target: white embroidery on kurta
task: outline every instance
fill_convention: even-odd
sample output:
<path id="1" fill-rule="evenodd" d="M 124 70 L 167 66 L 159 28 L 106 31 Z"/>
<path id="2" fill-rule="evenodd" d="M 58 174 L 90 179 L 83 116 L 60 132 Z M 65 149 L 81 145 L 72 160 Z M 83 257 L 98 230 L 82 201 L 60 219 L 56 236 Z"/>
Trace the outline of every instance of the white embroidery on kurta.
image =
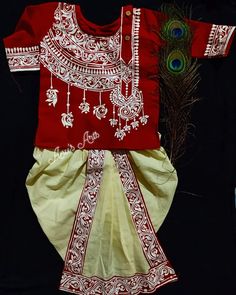
<path id="1" fill-rule="evenodd" d="M 81 113 L 88 113 L 90 110 L 90 105 L 86 100 L 86 89 L 84 89 L 83 92 L 83 101 L 80 103 L 79 108 L 81 111 Z"/>
<path id="2" fill-rule="evenodd" d="M 207 46 L 204 55 L 210 57 L 224 55 L 226 52 L 229 41 L 235 29 L 235 26 L 217 25 L 213 24 L 210 32 Z"/>
<path id="3" fill-rule="evenodd" d="M 140 21 L 141 9 L 134 8 L 133 10 L 133 14 L 134 18 L 133 17 L 132 36 L 132 47 L 133 55 L 132 59 L 134 64 L 134 77 L 133 79 L 134 83 L 134 87 L 138 87 L 139 85 L 139 39 Z"/>
<path id="4" fill-rule="evenodd" d="M 126 135 L 131 132 L 132 129 L 137 130 L 139 126 L 139 121 L 136 119 L 139 119 L 142 125 L 148 124 L 147 123 L 149 116 L 144 114 L 144 105 L 142 93 L 139 89 L 139 38 L 140 20 L 141 10 L 134 8 L 133 13 L 132 31 L 131 33 L 132 39 L 131 43 L 132 57 L 128 65 L 122 58 L 122 52 L 120 52 L 121 58 L 121 81 L 118 87 L 112 90 L 110 95 L 110 99 L 113 105 L 113 117 L 109 120 L 112 127 L 117 126 L 115 134 L 115 137 L 119 139 L 119 140 L 123 140 Z M 122 88 L 123 82 L 125 85 L 125 93 L 123 93 Z M 139 115 L 142 111 L 142 116 L 139 117 Z M 125 122 L 122 127 L 122 120 Z M 116 119 L 116 114 L 117 112 L 118 119 Z"/>
<path id="5" fill-rule="evenodd" d="M 53 89 L 51 88 L 47 90 L 46 93 L 46 98 L 47 96 L 46 103 L 47 101 L 49 106 L 53 105 L 55 108 L 55 106 L 57 102 L 57 93 L 60 92 L 56 89 Z"/>
<path id="6" fill-rule="evenodd" d="M 92 91 L 104 91 L 112 89 L 118 85 L 120 81 L 120 62 L 119 58 L 120 48 L 120 30 L 118 30 L 114 36 L 104 37 L 88 35 L 82 31 L 77 22 L 76 17 L 75 6 L 73 5 L 59 3 L 58 7 L 55 12 L 54 17 L 55 21 L 53 27 L 45 37 L 41 43 L 42 50 L 41 55 L 41 61 L 53 74 L 65 82 L 80 88 Z"/>
<path id="7" fill-rule="evenodd" d="M 46 98 L 47 96 L 46 103 L 47 101 L 49 106 L 53 105 L 55 108 L 56 103 L 57 105 L 58 97 L 58 92 L 59 92 L 58 90 L 53 88 L 52 74 L 51 72 L 51 77 L 50 82 L 51 80 L 50 90 L 49 88 L 46 92 Z"/>
<path id="8" fill-rule="evenodd" d="M 99 105 L 95 106 L 94 105 L 93 113 L 100 121 L 103 118 L 105 118 L 108 111 L 108 110 L 105 105 L 106 104 L 102 104 L 101 95 L 101 91 L 99 94 Z"/>
<path id="9" fill-rule="evenodd" d="M 121 17 L 121 24 L 120 28 L 115 35 L 106 37 L 93 36 L 83 32 L 79 26 L 76 17 L 75 5 L 59 3 L 54 15 L 55 20 L 53 26 L 45 37 L 41 43 L 41 62 L 52 74 L 66 83 L 84 90 L 82 100 L 77 107 L 82 113 L 86 114 L 91 111 L 90 102 L 88 102 L 88 96 L 87 91 L 92 91 L 98 93 L 99 105 L 93 104 L 93 114 L 97 119 L 101 120 L 107 117 L 108 109 L 107 102 L 102 101 L 102 93 L 106 91 L 110 92 L 110 102 L 113 106 L 112 118 L 109 118 L 110 126 L 115 127 L 114 135 L 118 140 L 123 140 L 125 136 L 133 130 L 138 130 L 140 123 L 143 125 L 147 124 L 149 116 L 144 114 L 144 105 L 142 93 L 139 89 L 139 34 L 141 9 L 134 8 L 130 25 L 131 42 L 129 49 L 131 53 L 131 59 L 127 64 L 122 57 L 122 47 L 123 7 Z M 73 117 L 72 112 L 62 113 L 62 122 L 65 127 L 72 127 Z M 50 100 L 46 101 L 54 105 Z M 64 122 L 70 121 L 69 125 Z"/>
<path id="10" fill-rule="evenodd" d="M 34 70 L 38 70 L 40 69 L 39 56 L 39 46 L 33 46 L 31 47 L 20 47 L 6 48 L 5 50 L 8 61 L 9 67 L 11 72 L 17 71 Z"/>
<path id="11" fill-rule="evenodd" d="M 98 194 L 101 182 L 103 171 L 104 160 L 105 150 L 90 150 L 89 153 L 87 163 L 87 174 L 84 187 L 80 198 L 78 208 L 76 214 L 75 220 L 67 252 L 65 259 L 65 266 L 64 271 L 68 272 L 72 274 L 81 274 L 82 272 L 86 249 L 89 236 L 95 212 L 97 202 Z"/>
<path id="12" fill-rule="evenodd" d="M 120 80 L 119 74 L 120 72 L 120 65 L 118 60 L 117 63 L 107 65 L 105 68 L 101 65 L 95 67 L 85 63 L 77 58 L 73 57 L 71 53 L 67 53 L 65 49 L 63 51 L 53 39 L 54 37 L 52 31 L 50 31 L 47 36 L 46 35 L 41 43 L 41 54 L 40 56 L 42 64 L 46 67 L 58 78 L 65 82 L 82 89 L 86 89 L 90 91 L 105 91 L 110 90 L 114 88 L 119 84 Z"/>
<path id="13" fill-rule="evenodd" d="M 114 36 L 104 37 L 103 35 L 102 37 L 89 35 L 81 31 L 76 19 L 75 6 L 73 5 L 64 5 L 63 8 L 59 5 L 56 11 L 55 16 L 55 22 L 53 28 L 55 33 L 54 40 L 58 42 L 61 47 L 67 50 L 72 53 L 75 58 L 86 65 L 88 64 L 101 65 L 107 65 L 111 64 L 115 62 L 119 59 L 120 43 L 120 30 L 118 30 Z M 93 69 L 88 66 L 88 68 Z"/>
<path id="14" fill-rule="evenodd" d="M 70 84 L 68 84 L 67 95 L 67 96 L 66 113 L 62 113 L 61 115 L 61 119 L 63 126 L 67 128 L 72 127 L 73 127 L 73 123 L 74 119 L 73 113 L 70 110 Z"/>
<path id="15" fill-rule="evenodd" d="M 140 274 L 134 273 L 134 275 L 127 277 L 117 276 L 107 279 L 99 278 L 95 276 L 89 277 L 83 275 L 83 265 L 86 253 L 86 247 L 95 211 L 101 181 L 104 162 L 105 151 L 90 150 L 87 169 L 87 176 L 79 204 L 74 225 L 65 260 L 65 266 L 61 280 L 60 289 L 69 292 L 82 295 L 98 294 L 102 295 L 127 294 L 138 294 L 141 292 L 151 292 L 169 282 L 177 279 L 175 272 L 166 258 L 159 244 L 146 209 L 144 201 L 136 179 L 126 153 L 120 152 L 113 152 L 113 156 L 115 160 L 129 205 L 132 218 L 145 256 L 150 266 L 148 273 L 144 274 Z"/>

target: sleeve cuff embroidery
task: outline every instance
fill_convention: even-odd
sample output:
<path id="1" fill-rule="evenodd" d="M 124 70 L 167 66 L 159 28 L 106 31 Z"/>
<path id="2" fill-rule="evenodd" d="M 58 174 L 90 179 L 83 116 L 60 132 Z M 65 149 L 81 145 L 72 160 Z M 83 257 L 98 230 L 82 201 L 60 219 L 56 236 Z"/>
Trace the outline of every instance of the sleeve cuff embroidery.
<path id="1" fill-rule="evenodd" d="M 230 43 L 231 38 L 233 35 L 235 28 L 235 26 L 217 25 L 213 24 L 209 36 L 207 46 L 205 51 L 204 56 L 208 57 L 221 56 L 227 55 L 228 47 Z"/>
<path id="2" fill-rule="evenodd" d="M 6 54 L 8 61 L 9 67 L 11 72 L 21 71 L 38 70 L 40 69 L 39 56 L 39 46 L 34 46 L 30 47 L 22 47 L 6 48 Z"/>

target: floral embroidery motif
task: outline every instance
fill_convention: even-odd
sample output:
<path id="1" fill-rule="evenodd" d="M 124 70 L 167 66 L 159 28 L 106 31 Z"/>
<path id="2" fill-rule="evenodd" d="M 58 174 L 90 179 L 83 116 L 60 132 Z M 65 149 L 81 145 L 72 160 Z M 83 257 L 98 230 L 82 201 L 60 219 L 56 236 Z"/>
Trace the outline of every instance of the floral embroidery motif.
<path id="1" fill-rule="evenodd" d="M 7 58 L 8 60 L 9 67 L 11 72 L 17 71 L 34 70 L 38 70 L 40 69 L 39 56 L 39 46 L 34 46 L 30 47 L 21 47 L 7 48 L 5 49 Z"/>
<path id="2" fill-rule="evenodd" d="M 99 189 L 101 182 L 103 171 L 104 160 L 105 150 L 90 150 L 89 153 L 87 163 L 87 174 L 85 182 L 84 188 L 81 195 L 74 225 L 71 236 L 65 260 L 65 270 L 63 271 L 70 272 L 76 274 L 81 274 L 83 266 L 85 256 L 85 252 L 88 239 L 91 228 L 96 206 Z"/>
<path id="3" fill-rule="evenodd" d="M 99 104 L 98 106 L 94 106 L 93 114 L 100 120 L 103 118 L 105 118 L 108 111 L 108 110 L 105 105 L 106 104 L 102 104 L 102 95 L 100 91 L 99 96 Z"/>
<path id="4" fill-rule="evenodd" d="M 79 108 L 81 111 L 81 113 L 88 113 L 90 110 L 90 104 L 83 99 L 83 101 L 84 102 L 80 103 Z"/>
<path id="5" fill-rule="evenodd" d="M 217 25 L 213 24 L 211 30 L 209 37 L 207 46 L 204 55 L 210 57 L 218 56 L 220 55 L 224 55 L 226 52 L 226 48 L 227 50 L 228 43 L 235 29 L 235 26 Z"/>
<path id="6" fill-rule="evenodd" d="M 98 119 L 101 120 L 103 118 L 105 118 L 108 110 L 105 106 L 105 104 L 101 104 L 103 105 L 94 106 L 93 114 L 95 114 Z"/>

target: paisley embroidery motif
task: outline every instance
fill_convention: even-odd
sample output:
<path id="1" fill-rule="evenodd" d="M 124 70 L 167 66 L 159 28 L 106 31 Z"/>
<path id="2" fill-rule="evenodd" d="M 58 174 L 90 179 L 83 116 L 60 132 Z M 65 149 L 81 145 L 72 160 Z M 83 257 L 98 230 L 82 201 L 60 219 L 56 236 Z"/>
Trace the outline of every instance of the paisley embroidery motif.
<path id="1" fill-rule="evenodd" d="M 47 95 L 46 103 L 47 101 L 49 106 L 53 105 L 55 108 L 55 106 L 57 102 L 57 93 L 60 92 L 56 89 L 51 88 L 46 91 L 46 97 Z"/>
<path id="2" fill-rule="evenodd" d="M 62 123 L 64 127 L 68 128 L 69 127 L 73 127 L 73 120 L 74 120 L 72 112 L 68 112 L 70 113 L 62 113 L 61 118 Z"/>

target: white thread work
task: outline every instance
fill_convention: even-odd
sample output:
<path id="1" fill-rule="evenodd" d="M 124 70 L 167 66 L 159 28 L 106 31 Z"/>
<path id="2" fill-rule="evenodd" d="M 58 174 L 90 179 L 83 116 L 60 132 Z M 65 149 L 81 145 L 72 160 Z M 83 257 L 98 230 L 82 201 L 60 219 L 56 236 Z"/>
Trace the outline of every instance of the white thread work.
<path id="1" fill-rule="evenodd" d="M 229 43 L 231 37 L 235 29 L 235 26 L 217 25 L 213 24 L 209 35 L 208 42 L 204 55 L 205 56 L 211 57 L 218 56 L 222 56 L 226 54 L 227 47 Z"/>
<path id="2" fill-rule="evenodd" d="M 54 15 L 54 22 L 53 27 L 44 38 L 41 44 L 41 53 L 40 58 L 43 65 L 57 78 L 72 86 L 80 88 L 83 92 L 83 97 L 78 106 L 81 113 L 88 114 L 91 110 L 88 91 L 92 91 L 98 93 L 99 105 L 94 104 L 92 110 L 97 119 L 102 120 L 106 118 L 108 113 L 108 108 L 105 103 L 101 101 L 103 92 L 109 92 L 110 102 L 113 106 L 112 118 L 108 118 L 111 127 L 115 127 L 114 136 L 119 140 L 123 140 L 127 134 L 143 125 L 147 124 L 149 116 L 144 114 L 143 101 L 143 96 L 139 88 L 139 34 L 141 9 L 134 8 L 130 21 L 131 37 L 131 41 L 126 50 L 130 50 L 132 54 L 131 61 L 127 64 L 122 58 L 122 43 L 123 7 L 121 15 L 121 26 L 113 36 L 103 37 L 90 35 L 82 31 L 78 24 L 76 16 L 75 5 L 59 3 Z M 67 128 L 73 126 L 73 116 L 72 112 L 62 113 L 62 120 L 63 126 Z M 122 86 L 123 82 L 126 86 L 124 92 Z"/>
<path id="3" fill-rule="evenodd" d="M 6 55 L 8 60 L 8 64 L 11 72 L 17 71 L 32 70 L 38 70 L 40 69 L 39 56 L 39 46 L 33 46 L 31 47 L 21 47 L 5 48 Z"/>

